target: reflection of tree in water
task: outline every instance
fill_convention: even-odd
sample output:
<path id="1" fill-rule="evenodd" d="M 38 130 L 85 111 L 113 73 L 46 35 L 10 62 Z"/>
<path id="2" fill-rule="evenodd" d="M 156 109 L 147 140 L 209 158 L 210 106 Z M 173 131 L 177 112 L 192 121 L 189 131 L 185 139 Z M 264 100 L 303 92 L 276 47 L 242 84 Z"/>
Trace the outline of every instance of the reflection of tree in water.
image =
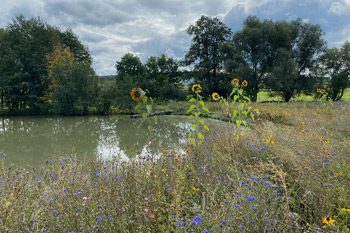
<path id="1" fill-rule="evenodd" d="M 116 127 L 116 133 L 118 137 L 119 141 L 119 147 L 124 150 L 127 155 L 133 157 L 139 154 L 146 145 L 147 139 L 151 139 L 149 147 L 152 152 L 158 152 L 162 149 L 169 149 L 169 147 L 175 144 L 178 144 L 180 139 L 184 137 L 186 133 L 188 133 L 190 129 L 190 125 L 185 118 L 173 117 L 166 116 L 162 117 L 159 117 L 158 123 L 155 125 L 152 118 L 152 132 L 150 133 L 148 129 L 148 122 L 143 123 L 140 127 L 141 119 L 119 118 Z"/>
<path id="2" fill-rule="evenodd" d="M 147 139 L 149 134 L 147 122 L 140 126 L 141 120 L 127 117 L 109 116 L 85 116 L 83 117 L 18 117 L 0 118 L 0 151 L 7 154 L 6 162 L 15 164 L 21 166 L 34 166 L 42 164 L 46 161 L 60 159 L 67 154 L 75 154 L 79 157 L 93 157 L 100 153 L 107 158 L 112 155 L 116 155 L 125 153 L 127 157 L 134 157 L 140 154 L 142 150 L 146 147 Z M 151 135 L 150 150 L 154 153 L 161 152 L 161 149 L 171 149 L 172 146 L 185 138 L 190 129 L 191 124 L 185 123 L 187 118 L 166 116 L 167 117 L 159 117 L 157 125 L 152 124 L 153 129 Z"/>
<path id="3" fill-rule="evenodd" d="M 0 150 L 8 154 L 7 160 L 12 163 L 16 163 L 16 165 L 23 165 L 39 163 L 52 159 L 58 159 L 55 157 L 75 153 L 78 155 L 94 156 L 96 153 L 96 147 L 98 143 L 98 132 L 99 126 L 96 118 L 91 117 L 13 117 L 5 119 L 0 120 Z"/>

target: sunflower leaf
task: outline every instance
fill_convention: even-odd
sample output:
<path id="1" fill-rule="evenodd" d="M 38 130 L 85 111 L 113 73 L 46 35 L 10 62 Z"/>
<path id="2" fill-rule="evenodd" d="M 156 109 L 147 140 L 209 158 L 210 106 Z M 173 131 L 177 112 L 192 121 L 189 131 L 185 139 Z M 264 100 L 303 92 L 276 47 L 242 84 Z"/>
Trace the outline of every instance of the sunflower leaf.
<path id="1" fill-rule="evenodd" d="M 205 106 L 204 106 L 201 108 L 205 111 L 210 112 L 208 108 Z"/>
<path id="2" fill-rule="evenodd" d="M 135 105 L 135 110 L 136 110 L 141 106 L 141 102 L 138 102 L 136 106 Z"/>
<path id="3" fill-rule="evenodd" d="M 199 139 L 204 140 L 204 137 L 202 133 L 198 132 L 198 134 L 197 134 Z"/>
<path id="4" fill-rule="evenodd" d="M 194 105 L 191 105 L 188 111 L 186 112 L 190 112 L 198 106 Z"/>
<path id="5" fill-rule="evenodd" d="M 144 121 L 145 120 L 147 119 L 147 113 L 143 112 L 145 113 L 142 113 L 142 117 Z"/>

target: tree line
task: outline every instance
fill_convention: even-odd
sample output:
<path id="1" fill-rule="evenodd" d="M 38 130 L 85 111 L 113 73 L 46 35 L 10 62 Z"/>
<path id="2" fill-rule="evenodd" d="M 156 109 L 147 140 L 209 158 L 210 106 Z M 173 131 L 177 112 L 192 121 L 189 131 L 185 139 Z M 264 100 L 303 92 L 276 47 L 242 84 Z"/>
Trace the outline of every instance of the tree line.
<path id="1" fill-rule="evenodd" d="M 236 78 L 249 81 L 245 91 L 252 100 L 256 102 L 258 91 L 269 90 L 271 95 L 280 96 L 286 101 L 299 94 L 316 94 L 316 88 L 323 88 L 334 101 L 340 100 L 345 90 L 350 84 L 350 42 L 346 41 L 341 48 L 327 48 L 326 42 L 323 38 L 325 34 L 319 25 L 310 24 L 299 19 L 290 22 L 282 21 L 261 20 L 254 16 L 246 17 L 241 30 L 234 32 L 217 18 L 202 16 L 195 24 L 188 27 L 187 32 L 191 39 L 191 45 L 181 61 L 163 55 L 149 57 L 144 64 L 135 54 L 127 53 L 115 65 L 116 75 L 98 77 L 92 67 L 92 58 L 89 50 L 70 29 L 64 31 L 44 22 L 39 18 L 25 19 L 22 15 L 15 17 L 5 29 L 0 28 L 0 83 L 1 109 L 12 114 L 27 112 L 33 114 L 63 114 L 110 113 L 113 106 L 122 109 L 132 110 L 134 104 L 130 97 L 130 91 L 135 87 L 139 87 L 150 92 L 153 97 L 159 100 L 184 100 L 189 93 L 184 87 L 184 83 L 198 83 L 203 85 L 203 96 L 210 96 L 214 91 L 225 97 L 229 93 L 231 79 Z"/>

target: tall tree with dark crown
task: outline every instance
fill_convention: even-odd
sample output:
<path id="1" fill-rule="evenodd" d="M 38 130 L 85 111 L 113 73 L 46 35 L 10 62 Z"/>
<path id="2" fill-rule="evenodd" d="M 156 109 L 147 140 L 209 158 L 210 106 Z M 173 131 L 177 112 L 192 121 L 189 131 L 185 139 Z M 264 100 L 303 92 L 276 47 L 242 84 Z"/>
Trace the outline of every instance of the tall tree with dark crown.
<path id="1" fill-rule="evenodd" d="M 221 52 L 219 48 L 222 43 L 228 39 L 231 34 L 231 29 L 226 26 L 223 22 L 216 18 L 211 18 L 203 15 L 195 24 L 188 27 L 187 32 L 192 37 L 192 41 L 189 50 L 185 55 L 183 63 L 188 66 L 194 64 L 194 69 L 199 72 L 198 81 L 205 83 L 208 88 L 209 93 L 210 92 L 218 90 L 219 86 L 219 81 L 217 77 L 217 74 L 223 66 L 223 58 Z"/>

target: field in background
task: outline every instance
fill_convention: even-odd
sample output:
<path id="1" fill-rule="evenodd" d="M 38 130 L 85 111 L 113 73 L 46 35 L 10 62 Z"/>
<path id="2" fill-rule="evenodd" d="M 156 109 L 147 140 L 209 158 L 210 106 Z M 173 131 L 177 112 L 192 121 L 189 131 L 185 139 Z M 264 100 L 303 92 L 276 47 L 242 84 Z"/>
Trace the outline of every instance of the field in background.
<path id="1" fill-rule="evenodd" d="M 280 97 L 271 97 L 269 96 L 269 92 L 265 91 L 262 91 L 258 93 L 257 103 L 258 102 L 271 101 L 282 101 L 284 100 Z M 302 94 L 302 95 L 292 98 L 291 101 L 316 101 L 313 96 L 306 95 Z M 350 88 L 348 88 L 344 93 L 344 94 L 341 100 L 339 101 L 350 101 Z"/>

